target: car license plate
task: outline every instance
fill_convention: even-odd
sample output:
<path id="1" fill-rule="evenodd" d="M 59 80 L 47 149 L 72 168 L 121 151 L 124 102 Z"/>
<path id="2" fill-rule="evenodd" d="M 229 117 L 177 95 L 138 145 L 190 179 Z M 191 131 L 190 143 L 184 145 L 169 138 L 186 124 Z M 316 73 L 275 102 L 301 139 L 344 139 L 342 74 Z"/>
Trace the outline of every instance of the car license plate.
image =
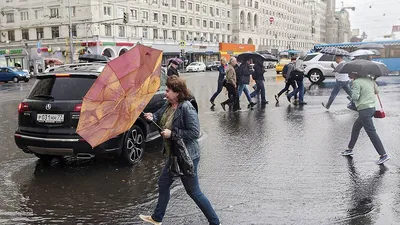
<path id="1" fill-rule="evenodd" d="M 63 123 L 64 121 L 64 114 L 37 114 L 37 120 L 38 122 L 51 123 Z"/>

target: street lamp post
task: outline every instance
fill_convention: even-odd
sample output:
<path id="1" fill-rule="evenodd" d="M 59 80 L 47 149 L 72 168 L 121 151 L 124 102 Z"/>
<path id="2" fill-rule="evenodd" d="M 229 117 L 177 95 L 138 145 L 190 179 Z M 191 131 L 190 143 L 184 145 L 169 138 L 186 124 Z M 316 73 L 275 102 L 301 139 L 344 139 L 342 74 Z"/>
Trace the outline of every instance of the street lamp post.
<path id="1" fill-rule="evenodd" d="M 68 4 L 69 20 L 69 35 L 70 43 L 69 41 L 70 45 L 70 57 L 71 63 L 74 63 L 74 58 L 73 41 L 72 27 L 71 16 L 72 18 L 71 5 L 70 0 L 68 0 Z"/>

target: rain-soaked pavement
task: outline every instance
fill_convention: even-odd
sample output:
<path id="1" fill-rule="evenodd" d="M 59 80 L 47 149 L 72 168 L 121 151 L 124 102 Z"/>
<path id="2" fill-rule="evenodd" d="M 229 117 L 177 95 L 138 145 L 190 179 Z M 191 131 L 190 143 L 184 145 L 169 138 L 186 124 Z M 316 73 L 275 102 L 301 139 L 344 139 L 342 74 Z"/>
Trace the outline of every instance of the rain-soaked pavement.
<path id="1" fill-rule="evenodd" d="M 267 93 L 271 103 L 264 108 L 258 106 L 253 110 L 246 110 L 244 96 L 242 96 L 242 112 L 224 112 L 218 103 L 214 111 L 210 110 L 209 97 L 216 88 L 216 73 L 183 74 L 190 88 L 197 98 L 200 108 L 199 116 L 203 133 L 201 140 L 201 157 L 199 173 L 201 187 L 212 203 L 224 225 L 271 224 L 400 224 L 400 139 L 398 133 L 400 121 L 400 77 L 384 77 L 379 79 L 382 100 L 387 114 L 386 119 L 374 119 L 379 135 L 392 159 L 383 166 L 374 165 L 378 155 L 363 130 L 352 158 L 341 157 L 338 153 L 345 148 L 349 139 L 351 126 L 357 115 L 346 108 L 347 100 L 343 92 L 338 96 L 330 110 L 325 110 L 320 103 L 328 99 L 335 80 L 329 79 L 320 86 L 312 86 L 307 82 L 306 107 L 291 106 L 283 96 L 279 105 L 274 105 L 273 96 L 285 83 L 271 71 L 267 79 Z M 40 164 L 35 157 L 23 153 L 15 146 L 13 136 L 17 121 L 17 105 L 27 94 L 32 86 L 32 82 L 0 84 L 0 144 L 0 224 L 143 224 L 138 217 L 138 213 L 151 213 L 155 206 L 157 195 L 157 179 L 165 159 L 159 152 L 160 144 L 158 140 L 147 145 L 147 152 L 142 162 L 132 168 L 123 167 L 111 160 L 69 160 L 66 164 L 47 167 Z M 171 199 L 164 224 L 202 225 L 208 223 L 201 212 L 186 194 L 181 182 L 176 182 L 171 191 Z M 227 98 L 224 91 L 215 102 L 220 102 Z"/>

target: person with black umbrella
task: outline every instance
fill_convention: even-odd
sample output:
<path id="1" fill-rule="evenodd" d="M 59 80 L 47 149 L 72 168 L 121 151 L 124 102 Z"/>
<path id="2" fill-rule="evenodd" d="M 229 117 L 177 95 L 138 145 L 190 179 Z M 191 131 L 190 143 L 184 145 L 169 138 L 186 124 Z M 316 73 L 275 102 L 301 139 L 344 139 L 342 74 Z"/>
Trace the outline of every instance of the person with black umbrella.
<path id="1" fill-rule="evenodd" d="M 379 155 L 379 159 L 376 163 L 380 165 L 390 159 L 386 152 L 381 140 L 376 131 L 372 118 L 376 112 L 375 108 L 376 102 L 376 95 L 379 91 L 376 82 L 368 75 L 371 73 L 379 76 L 388 72 L 387 68 L 384 65 L 366 60 L 355 60 L 343 66 L 343 68 L 338 72 L 343 73 L 349 73 L 350 78 L 354 79 L 352 86 L 352 101 L 354 102 L 359 115 L 353 125 L 350 141 L 348 145 L 348 149 L 340 153 L 344 156 L 348 156 L 353 155 L 353 150 L 358 139 L 361 128 L 364 128 Z"/>
<path id="2" fill-rule="evenodd" d="M 264 82 L 265 81 L 264 74 L 264 70 L 263 61 L 259 59 L 255 59 L 253 60 L 254 64 L 254 71 L 252 72 L 252 76 L 256 83 L 256 90 L 251 93 L 250 95 L 252 98 L 256 97 L 258 93 L 261 93 L 261 104 L 263 104 L 264 105 L 269 103 L 266 99 L 266 92 Z"/>
<path id="3" fill-rule="evenodd" d="M 252 72 L 249 67 L 250 67 L 251 58 L 245 58 L 243 64 L 242 62 L 240 66 L 236 70 L 235 68 L 236 72 L 238 87 L 238 98 L 240 99 L 242 93 L 244 92 L 249 103 L 247 108 L 251 108 L 257 104 L 257 103 L 252 102 L 252 100 L 248 88 L 247 90 L 247 86 L 250 82 L 250 76 Z"/>
<path id="4" fill-rule="evenodd" d="M 175 75 L 179 77 L 179 73 L 178 69 L 177 69 L 179 65 L 178 62 L 174 61 L 175 60 L 170 60 L 170 62 L 168 66 L 168 69 L 167 74 L 169 77 Z"/>

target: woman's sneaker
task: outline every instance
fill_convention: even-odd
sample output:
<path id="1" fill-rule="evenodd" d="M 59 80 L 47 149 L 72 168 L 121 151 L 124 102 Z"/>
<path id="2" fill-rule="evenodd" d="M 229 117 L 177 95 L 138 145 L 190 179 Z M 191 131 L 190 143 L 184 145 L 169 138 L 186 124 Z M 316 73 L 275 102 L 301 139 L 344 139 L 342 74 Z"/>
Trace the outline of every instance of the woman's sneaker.
<path id="1" fill-rule="evenodd" d="M 154 221 L 151 216 L 139 215 L 139 216 L 142 220 L 150 223 L 154 225 L 162 225 L 162 223 L 160 222 Z"/>
<path id="2" fill-rule="evenodd" d="M 385 162 L 389 160 L 391 158 L 387 155 L 383 155 L 383 157 L 382 155 L 376 163 L 377 165 L 381 165 Z"/>
<path id="3" fill-rule="evenodd" d="M 346 150 L 340 153 L 342 156 L 349 156 L 353 155 L 353 151 L 351 150 Z"/>

